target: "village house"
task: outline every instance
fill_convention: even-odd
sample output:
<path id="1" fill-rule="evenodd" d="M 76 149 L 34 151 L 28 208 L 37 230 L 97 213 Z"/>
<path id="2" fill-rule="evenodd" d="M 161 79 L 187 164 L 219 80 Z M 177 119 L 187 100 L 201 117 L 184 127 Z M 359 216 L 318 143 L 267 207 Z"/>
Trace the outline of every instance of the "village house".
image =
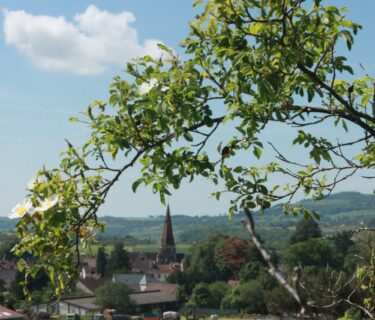
<path id="1" fill-rule="evenodd" d="M 51 305 L 43 304 L 33 305 L 30 310 L 35 313 L 47 313 L 51 315 L 61 315 L 76 314 L 81 316 L 98 314 L 103 311 L 103 307 L 95 303 L 95 296 L 91 296 L 87 297 L 83 297 L 62 299 Z M 177 310 L 181 305 L 181 303 L 174 293 L 163 292 L 159 290 L 155 290 L 153 291 L 135 292 L 129 295 L 130 299 L 134 306 L 136 313 L 147 313 L 156 310 L 160 310 L 164 311 L 169 310 Z"/>
<path id="2" fill-rule="evenodd" d="M 9 309 L 4 307 L 0 305 L 0 320 L 25 320 L 26 318 L 26 316 L 25 315 Z"/>
<path id="3" fill-rule="evenodd" d="M 123 283 L 130 287 L 131 288 L 136 291 L 145 291 L 148 285 L 152 282 L 158 281 L 155 279 L 145 274 L 114 274 L 112 280 L 114 282 L 118 282 Z"/>

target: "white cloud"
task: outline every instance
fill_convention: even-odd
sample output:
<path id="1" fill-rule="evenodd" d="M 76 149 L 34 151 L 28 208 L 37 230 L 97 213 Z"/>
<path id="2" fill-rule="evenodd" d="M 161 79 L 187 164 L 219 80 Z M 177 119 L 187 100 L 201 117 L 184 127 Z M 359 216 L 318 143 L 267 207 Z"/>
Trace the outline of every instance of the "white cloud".
<path id="1" fill-rule="evenodd" d="M 71 22 L 62 16 L 57 17 L 42 15 L 33 15 L 23 11 L 17 11 L 3 10 L 4 18 L 4 28 L 5 40 L 7 44 L 15 47 L 20 53 L 24 55 L 37 67 L 41 69 L 62 71 L 75 74 L 98 74 L 103 72 L 111 65 L 121 65 L 130 60 L 147 54 L 155 57 L 160 55 L 160 51 L 156 45 L 162 41 L 150 39 L 140 43 L 136 29 L 129 25 L 136 20 L 132 12 L 113 13 L 99 10 L 96 6 L 91 5 L 81 14 L 76 14 Z"/>

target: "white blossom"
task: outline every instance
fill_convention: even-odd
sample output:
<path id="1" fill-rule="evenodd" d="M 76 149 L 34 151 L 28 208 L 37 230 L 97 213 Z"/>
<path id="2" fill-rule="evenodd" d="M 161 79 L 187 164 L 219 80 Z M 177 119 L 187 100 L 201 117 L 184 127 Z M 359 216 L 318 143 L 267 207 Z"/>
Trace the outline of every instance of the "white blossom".
<path id="1" fill-rule="evenodd" d="M 32 204 L 31 200 L 27 199 L 25 199 L 22 204 L 18 204 L 13 208 L 11 213 L 8 217 L 11 219 L 20 218 L 22 217 L 32 209 Z"/>
<path id="2" fill-rule="evenodd" d="M 149 82 L 145 82 L 140 85 L 138 89 L 138 92 L 141 94 L 146 94 L 153 88 L 158 84 L 158 80 L 154 78 L 151 78 Z"/>
<path id="3" fill-rule="evenodd" d="M 48 210 L 57 204 L 58 200 L 58 196 L 57 195 L 53 195 L 47 198 L 43 201 L 42 202 L 40 206 L 35 208 L 35 211 L 39 212 L 43 212 Z"/>

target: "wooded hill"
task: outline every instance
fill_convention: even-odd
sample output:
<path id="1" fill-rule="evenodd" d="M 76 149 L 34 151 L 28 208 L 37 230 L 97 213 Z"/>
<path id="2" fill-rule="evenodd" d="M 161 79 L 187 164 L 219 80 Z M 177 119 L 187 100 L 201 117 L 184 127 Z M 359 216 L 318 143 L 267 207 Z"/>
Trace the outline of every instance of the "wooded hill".
<path id="1" fill-rule="evenodd" d="M 362 223 L 369 226 L 375 226 L 375 194 L 363 194 L 355 192 L 343 192 L 332 195 L 321 201 L 304 200 L 299 203 L 315 211 L 320 214 L 320 223 L 324 233 L 333 233 L 340 230 L 354 228 Z M 235 214 L 231 221 L 226 214 L 214 216 L 193 216 L 181 215 L 172 213 L 174 235 L 177 243 L 191 243 L 197 240 L 202 239 L 213 233 L 221 233 L 246 237 L 245 230 L 241 223 L 243 217 L 242 213 Z M 145 218 L 127 218 L 106 216 L 100 219 L 106 223 L 106 232 L 98 236 L 103 239 L 122 239 L 126 236 L 131 236 L 138 239 L 147 240 L 152 243 L 159 243 L 162 227 L 164 220 L 164 214 Z M 289 234 L 299 219 L 299 217 L 285 216 L 282 211 L 282 205 L 278 205 L 271 208 L 262 216 L 256 216 L 258 231 L 265 240 L 276 248 L 281 248 L 288 240 Z M 11 231 L 17 221 L 6 218 L 0 218 L 0 231 Z"/>

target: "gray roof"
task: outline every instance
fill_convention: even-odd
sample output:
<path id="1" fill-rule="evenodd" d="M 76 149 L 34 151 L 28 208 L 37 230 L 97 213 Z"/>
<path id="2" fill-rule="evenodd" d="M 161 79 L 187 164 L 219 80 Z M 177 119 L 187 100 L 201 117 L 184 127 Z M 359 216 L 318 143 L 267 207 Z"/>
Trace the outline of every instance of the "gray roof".
<path id="1" fill-rule="evenodd" d="M 156 291 L 145 291 L 143 292 L 142 292 L 130 294 L 130 298 L 133 302 L 136 306 L 154 304 L 164 303 L 175 302 L 179 300 L 176 298 L 176 294 L 172 294 L 164 292 Z"/>
<path id="2" fill-rule="evenodd" d="M 95 278 L 87 277 L 89 278 L 81 279 L 77 282 L 80 283 L 90 291 L 93 292 L 97 289 L 105 284 L 105 280 L 102 278 Z"/>
<path id="3" fill-rule="evenodd" d="M 131 300 L 135 305 L 140 306 L 145 305 L 165 303 L 174 302 L 178 301 L 175 293 L 171 293 L 156 291 L 145 291 L 143 292 L 133 293 L 129 295 Z M 78 298 L 64 299 L 61 301 L 87 310 L 99 310 L 101 307 L 95 304 L 95 297 L 85 297 L 83 298 Z"/>
<path id="4" fill-rule="evenodd" d="M 128 285 L 136 285 L 138 286 L 143 285 L 147 285 L 148 283 L 159 282 L 159 281 L 152 277 L 148 276 L 144 274 L 114 274 L 113 277 L 113 282 L 120 282 L 124 283 Z"/>
<path id="5" fill-rule="evenodd" d="M 61 301 L 78 307 L 80 307 L 89 310 L 97 310 L 101 309 L 101 307 L 94 303 L 96 297 L 86 297 L 82 298 L 78 298 L 64 299 Z"/>

